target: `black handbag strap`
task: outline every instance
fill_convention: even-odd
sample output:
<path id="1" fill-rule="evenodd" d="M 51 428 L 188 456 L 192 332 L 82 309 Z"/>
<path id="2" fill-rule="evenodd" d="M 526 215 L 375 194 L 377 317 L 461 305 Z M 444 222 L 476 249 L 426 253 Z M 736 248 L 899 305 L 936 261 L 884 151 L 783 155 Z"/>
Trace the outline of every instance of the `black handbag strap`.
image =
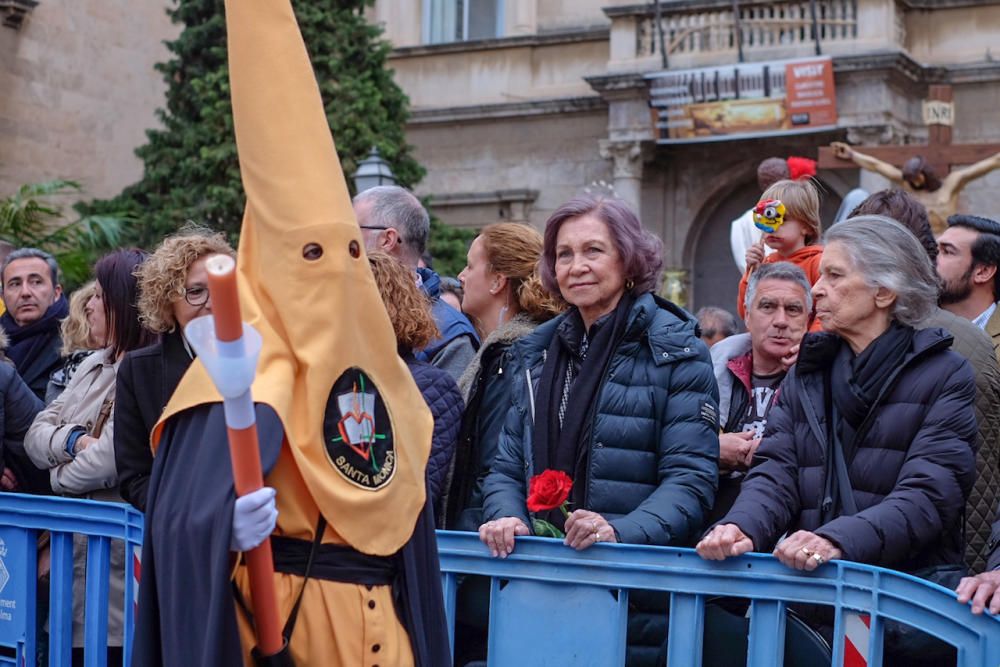
<path id="1" fill-rule="evenodd" d="M 839 503 L 846 515 L 854 515 L 859 511 L 854 496 L 848 473 L 843 444 L 840 437 L 838 428 L 840 417 L 834 402 L 832 410 L 832 422 L 830 431 L 832 439 L 833 470 L 838 487 Z"/>

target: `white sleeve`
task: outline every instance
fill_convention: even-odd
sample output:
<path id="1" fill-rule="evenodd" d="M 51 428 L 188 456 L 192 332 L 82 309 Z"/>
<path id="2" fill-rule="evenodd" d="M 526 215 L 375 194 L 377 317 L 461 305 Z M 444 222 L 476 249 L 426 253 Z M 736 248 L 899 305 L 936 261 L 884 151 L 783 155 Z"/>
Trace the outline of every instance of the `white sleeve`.
<path id="1" fill-rule="evenodd" d="M 732 221 L 730 239 L 734 261 L 741 274 L 746 271 L 746 262 L 745 255 L 748 248 L 760 239 L 761 233 L 753 223 L 753 209 L 749 209 L 738 218 Z"/>

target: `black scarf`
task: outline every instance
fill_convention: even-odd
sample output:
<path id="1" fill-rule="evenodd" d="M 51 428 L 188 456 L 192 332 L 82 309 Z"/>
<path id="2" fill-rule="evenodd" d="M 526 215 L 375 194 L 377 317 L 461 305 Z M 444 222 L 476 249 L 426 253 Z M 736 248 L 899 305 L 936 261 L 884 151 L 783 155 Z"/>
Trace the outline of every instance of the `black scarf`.
<path id="1" fill-rule="evenodd" d="M 58 345 L 52 345 L 52 337 L 60 338 L 60 321 L 68 316 L 68 302 L 62 294 L 46 311 L 39 319 L 22 327 L 16 323 L 9 308 L 0 319 L 0 325 L 8 335 L 10 343 L 6 353 L 14 363 L 22 378 L 30 385 L 32 380 L 38 373 L 46 371 L 59 362 Z"/>
<path id="2" fill-rule="evenodd" d="M 847 468 L 853 457 L 859 437 L 864 437 L 860 429 L 882 395 L 912 349 L 915 330 L 911 327 L 895 322 L 856 357 L 847 342 L 843 341 L 834 359 L 828 378 L 828 391 L 832 404 L 828 406 L 830 430 L 828 439 L 825 469 L 824 500 L 821 510 L 824 523 L 846 512 L 837 481 L 835 454 L 831 447 L 840 447 Z"/>
<path id="3" fill-rule="evenodd" d="M 591 429 L 599 392 L 613 355 L 624 337 L 634 298 L 626 292 L 612 312 L 599 319 L 585 332 L 579 312 L 575 309 L 571 310 L 557 329 L 549 345 L 536 399 L 532 457 L 536 476 L 548 468 L 565 471 L 574 481 L 570 498 L 571 510 L 583 508 L 588 480 L 587 462 L 591 436 Z M 543 517 L 561 529 L 565 520 L 559 510 L 552 510 Z M 570 383 L 561 425 L 559 412 L 568 378 Z M 581 355 L 581 348 L 586 333 L 585 353 Z"/>
<path id="4" fill-rule="evenodd" d="M 832 396 L 837 412 L 852 430 L 856 430 L 868 415 L 876 400 L 890 378 L 896 371 L 912 348 L 915 331 L 912 327 L 895 322 L 855 357 L 845 340 L 834 362 L 831 374 Z"/>

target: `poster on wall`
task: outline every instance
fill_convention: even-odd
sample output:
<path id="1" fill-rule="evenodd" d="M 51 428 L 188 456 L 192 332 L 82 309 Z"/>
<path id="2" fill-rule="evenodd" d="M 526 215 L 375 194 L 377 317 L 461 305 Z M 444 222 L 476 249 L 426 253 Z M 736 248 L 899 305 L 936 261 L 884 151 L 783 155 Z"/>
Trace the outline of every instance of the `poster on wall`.
<path id="1" fill-rule="evenodd" d="M 832 61 L 828 56 L 784 61 L 774 61 L 682 70 L 668 70 L 647 75 L 650 80 L 650 101 L 659 144 L 728 140 L 771 135 L 822 131 L 836 128 L 837 116 Z"/>

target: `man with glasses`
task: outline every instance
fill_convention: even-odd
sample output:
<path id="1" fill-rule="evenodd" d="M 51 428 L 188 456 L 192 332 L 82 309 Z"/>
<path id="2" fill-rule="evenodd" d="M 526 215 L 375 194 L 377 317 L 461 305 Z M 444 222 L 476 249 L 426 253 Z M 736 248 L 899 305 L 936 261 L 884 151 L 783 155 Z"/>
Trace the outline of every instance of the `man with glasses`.
<path id="1" fill-rule="evenodd" d="M 463 314 L 441 299 L 441 278 L 432 270 L 418 266 L 426 247 L 430 226 L 429 215 L 416 197 L 406 189 L 396 186 L 378 186 L 359 193 L 353 200 L 354 211 L 368 252 L 380 251 L 390 255 L 414 270 L 419 286 L 432 298 L 432 312 L 441 335 L 424 349 L 415 353 L 418 358 L 446 371 L 457 381 L 474 357 L 480 343 L 475 329 Z"/>

